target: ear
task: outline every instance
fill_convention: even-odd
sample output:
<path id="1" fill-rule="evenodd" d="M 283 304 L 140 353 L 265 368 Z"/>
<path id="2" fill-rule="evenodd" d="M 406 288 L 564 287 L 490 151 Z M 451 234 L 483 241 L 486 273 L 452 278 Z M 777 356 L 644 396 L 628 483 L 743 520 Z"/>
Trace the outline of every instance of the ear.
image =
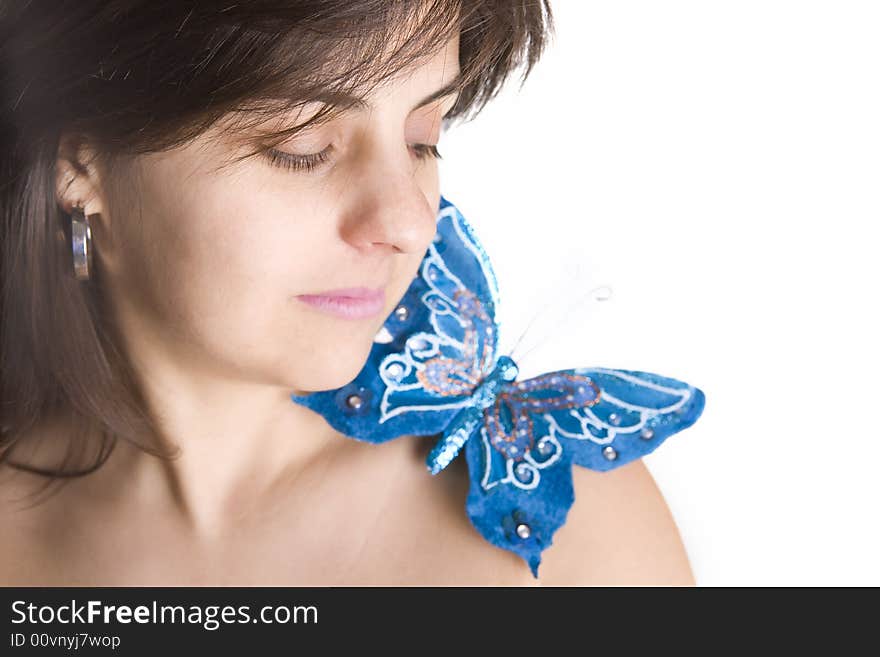
<path id="1" fill-rule="evenodd" d="M 75 205 L 83 206 L 87 215 L 104 214 L 104 205 L 100 177 L 98 173 L 96 152 L 88 146 L 81 135 L 66 133 L 60 138 L 56 162 L 56 201 L 66 213 L 70 213 Z"/>
<path id="2" fill-rule="evenodd" d="M 66 214 L 70 214 L 75 206 L 80 206 L 88 218 L 96 261 L 100 260 L 100 268 L 109 272 L 116 266 L 117 250 L 111 229 L 112 219 L 109 215 L 109 206 L 107 202 L 107 185 L 110 181 L 101 175 L 106 169 L 102 166 L 97 151 L 79 134 L 63 134 L 59 142 L 56 163 L 55 196 L 57 204 Z"/>

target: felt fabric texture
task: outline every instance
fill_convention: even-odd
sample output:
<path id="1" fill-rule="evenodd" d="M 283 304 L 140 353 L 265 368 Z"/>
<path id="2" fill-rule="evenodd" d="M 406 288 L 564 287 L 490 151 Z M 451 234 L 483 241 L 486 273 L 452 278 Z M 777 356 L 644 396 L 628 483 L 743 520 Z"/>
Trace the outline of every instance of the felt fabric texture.
<path id="1" fill-rule="evenodd" d="M 571 468 L 575 465 L 605 472 L 650 453 L 670 436 L 694 424 L 704 410 L 705 396 L 700 389 L 675 379 L 640 371 L 587 366 L 551 372 L 519 382 L 517 365 L 509 356 L 497 353 L 499 325 L 494 316 L 499 299 L 497 281 L 487 254 L 470 225 L 454 205 L 441 195 L 436 234 L 409 289 L 377 335 L 366 364 L 354 380 L 338 389 L 291 396 L 292 401 L 320 413 L 332 427 L 351 438 L 376 443 L 404 435 L 441 436 L 426 460 L 429 473 L 438 473 L 463 451 L 469 468 L 470 486 L 465 511 L 476 530 L 491 544 L 521 556 L 537 579 L 542 552 L 551 545 L 554 533 L 563 525 L 574 498 Z"/>

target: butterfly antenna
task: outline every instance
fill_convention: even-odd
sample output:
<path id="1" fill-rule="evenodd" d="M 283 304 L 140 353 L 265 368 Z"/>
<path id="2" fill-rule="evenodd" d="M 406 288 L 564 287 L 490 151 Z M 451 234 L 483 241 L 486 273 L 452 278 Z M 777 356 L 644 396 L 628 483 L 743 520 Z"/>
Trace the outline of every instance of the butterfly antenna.
<path id="1" fill-rule="evenodd" d="M 612 294 L 611 286 L 603 285 L 591 289 L 574 299 L 566 308 L 565 313 L 560 321 L 553 323 L 545 333 L 543 337 L 539 338 L 525 353 L 514 357 L 511 349 L 511 356 L 516 362 L 520 363 L 524 361 L 528 355 L 547 340 L 553 333 L 557 331 L 566 324 L 575 316 L 574 309 L 582 303 L 587 297 L 591 297 L 597 301 L 604 301 L 610 298 Z M 522 335 L 514 348 L 518 347 L 522 337 Z"/>
<path id="2" fill-rule="evenodd" d="M 531 328 L 535 321 L 556 299 L 548 296 L 545 299 L 544 305 L 535 312 L 517 339 L 513 347 L 509 351 L 511 357 Z M 549 284 L 544 286 L 545 291 Z"/>
<path id="3" fill-rule="evenodd" d="M 569 260 L 563 259 L 562 271 L 556 274 L 556 280 L 549 281 L 535 294 L 544 299 L 544 305 L 536 310 L 514 345 L 507 353 L 512 357 L 526 336 L 532 328 L 536 319 L 543 316 L 545 311 L 553 305 L 559 303 L 559 296 L 567 292 L 566 283 L 579 280 L 582 275 L 581 263 L 575 260 Z M 549 295 L 548 290 L 554 293 Z"/>

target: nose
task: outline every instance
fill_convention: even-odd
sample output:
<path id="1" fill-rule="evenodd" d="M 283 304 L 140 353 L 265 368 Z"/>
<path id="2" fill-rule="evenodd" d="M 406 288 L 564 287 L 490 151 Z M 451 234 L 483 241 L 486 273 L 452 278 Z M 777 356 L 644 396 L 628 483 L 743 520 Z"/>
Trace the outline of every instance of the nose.
<path id="1" fill-rule="evenodd" d="M 395 252 L 424 254 L 436 232 L 436 219 L 439 196 L 433 189 L 437 185 L 414 173 L 412 161 L 395 156 L 389 161 L 387 152 L 384 161 L 379 161 L 378 155 L 364 165 L 368 172 L 360 176 L 347 213 L 343 220 L 341 230 L 345 240 L 362 250 L 384 245 Z M 412 158 L 406 151 L 403 157 Z"/>

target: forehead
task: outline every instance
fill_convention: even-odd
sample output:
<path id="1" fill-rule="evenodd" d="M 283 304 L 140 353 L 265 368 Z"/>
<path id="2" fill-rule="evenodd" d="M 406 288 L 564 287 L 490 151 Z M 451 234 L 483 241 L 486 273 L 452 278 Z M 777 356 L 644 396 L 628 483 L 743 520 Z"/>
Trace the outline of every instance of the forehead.
<path id="1" fill-rule="evenodd" d="M 356 114 L 370 114 L 382 105 L 402 106 L 409 113 L 438 101 L 452 102 L 462 83 L 459 61 L 459 37 L 457 31 L 445 43 L 388 76 L 374 81 L 370 84 L 347 88 L 313 88 L 305 95 L 270 103 L 267 111 L 250 112 L 246 103 L 242 110 L 221 118 L 215 127 L 227 139 L 238 141 L 240 136 L 247 142 L 252 137 L 283 136 L 291 134 L 290 130 L 307 129 L 318 126 L 326 121 Z M 329 116 L 313 121 L 328 105 L 335 110 Z M 386 47 L 384 57 L 394 57 L 394 44 Z M 351 67 L 329 73 L 343 78 Z M 371 69 L 381 70 L 383 59 L 378 59 Z"/>
<path id="2" fill-rule="evenodd" d="M 448 97 L 457 92 L 462 82 L 459 60 L 459 38 L 457 33 L 440 48 L 429 55 L 400 70 L 396 74 L 385 79 L 363 94 L 336 91 L 318 94 L 314 101 L 345 105 L 354 110 L 367 110 L 373 108 L 377 98 L 403 96 L 410 104 L 413 110 L 431 103 L 436 100 Z"/>

